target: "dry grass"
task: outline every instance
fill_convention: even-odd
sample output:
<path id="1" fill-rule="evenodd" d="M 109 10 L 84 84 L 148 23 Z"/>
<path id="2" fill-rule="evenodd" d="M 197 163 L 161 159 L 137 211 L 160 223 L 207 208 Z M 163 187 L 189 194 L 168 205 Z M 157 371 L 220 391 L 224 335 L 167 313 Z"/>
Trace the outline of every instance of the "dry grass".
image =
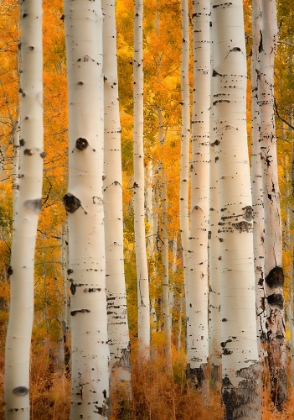
<path id="1" fill-rule="evenodd" d="M 173 351 L 173 374 L 166 372 L 164 366 L 164 358 L 161 350 L 157 348 L 153 353 L 152 361 L 137 363 L 136 350 L 132 355 L 132 393 L 130 394 L 128 387 L 122 385 L 112 392 L 112 404 L 113 412 L 109 420 L 221 420 L 223 416 L 223 409 L 218 391 L 208 395 L 194 389 L 188 384 L 185 375 L 185 355 L 181 352 Z M 47 344 L 32 356 L 31 379 L 31 420 L 65 420 L 69 418 L 70 382 L 63 373 L 57 372 L 50 356 L 49 346 Z M 292 388 L 289 393 L 289 398 L 282 413 L 277 412 L 269 400 L 269 391 L 265 391 L 263 396 L 264 406 L 262 420 L 289 420 L 294 418 L 294 394 Z M 1 342 L 0 355 L 0 419 L 4 418 L 3 384 L 4 358 L 4 350 Z"/>

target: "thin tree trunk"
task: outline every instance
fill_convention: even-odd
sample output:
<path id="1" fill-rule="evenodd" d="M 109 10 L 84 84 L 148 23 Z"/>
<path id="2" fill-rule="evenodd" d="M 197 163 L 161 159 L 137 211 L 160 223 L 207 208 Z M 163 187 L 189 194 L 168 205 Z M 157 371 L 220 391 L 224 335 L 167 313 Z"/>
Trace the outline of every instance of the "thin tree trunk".
<path id="1" fill-rule="evenodd" d="M 266 300 L 268 308 L 267 321 L 268 355 L 270 372 L 272 400 L 278 409 L 282 409 L 283 404 L 287 396 L 286 371 L 286 340 L 284 310 L 284 296 L 283 292 L 284 276 L 282 265 L 282 231 L 280 209 L 280 193 L 278 180 L 275 124 L 274 107 L 274 60 L 278 33 L 275 1 L 262 0 L 262 36 L 260 40 L 259 50 L 260 54 L 259 83 L 258 95 L 261 117 L 261 153 L 263 168 L 264 206 L 265 234 L 265 282 Z"/>
<path id="2" fill-rule="evenodd" d="M 7 420 L 30 420 L 29 383 L 30 353 L 34 306 L 34 258 L 38 217 L 42 202 L 42 177 L 44 153 L 43 148 L 43 110 L 42 55 L 42 2 L 37 0 L 28 0 L 21 3 L 21 25 L 22 31 L 20 47 L 22 52 L 21 83 L 21 112 L 20 117 L 21 131 L 20 148 L 21 158 L 20 169 L 19 192 L 15 214 L 11 264 L 8 271 L 10 275 L 10 313 L 6 344 L 5 375 L 5 411 Z"/>
<path id="3" fill-rule="evenodd" d="M 209 192 L 209 170 L 210 150 L 209 137 L 210 82 L 210 12 L 209 3 L 204 1 L 193 1 L 193 34 L 194 68 L 193 108 L 192 125 L 192 152 L 191 175 L 191 201 L 189 247 L 189 265 L 187 305 L 189 309 L 189 318 L 187 324 L 187 329 L 189 376 L 193 376 L 197 386 L 204 386 L 205 382 L 208 357 L 208 249 Z"/>
<path id="4" fill-rule="evenodd" d="M 63 199 L 68 216 L 69 238 L 69 266 L 68 273 L 71 294 L 70 303 L 72 350 L 72 378 L 70 419 L 75 420 L 82 418 L 93 419 L 106 419 L 109 394 L 109 352 L 107 326 L 105 269 L 105 248 L 103 194 L 104 103 L 103 96 L 104 89 L 102 53 L 102 26 L 103 18 L 100 0 L 90 4 L 84 0 L 77 2 L 73 0 L 65 0 L 65 16 L 67 63 L 69 102 L 69 181 L 68 192 Z"/>
<path id="5" fill-rule="evenodd" d="M 144 176 L 144 160 L 143 111 L 143 0 L 135 0 L 135 7 L 134 48 L 134 60 L 133 64 L 134 76 L 134 182 L 133 186 L 134 198 L 134 224 L 136 251 L 137 279 L 138 307 L 138 327 L 139 355 L 149 359 L 150 355 L 150 315 L 149 292 L 149 285 L 146 246 L 144 189 L 145 185 Z"/>
<path id="6" fill-rule="evenodd" d="M 130 346 L 127 313 L 126 290 L 124 267 L 123 242 L 122 182 L 121 153 L 121 128 L 120 124 L 118 90 L 117 70 L 116 37 L 115 5 L 107 0 L 102 1 L 104 18 L 103 29 L 103 39 L 104 103 L 105 110 L 104 133 L 104 194 L 105 228 L 106 270 L 107 304 L 108 326 L 108 338 L 110 350 L 110 367 L 112 371 L 112 380 L 130 381 Z"/>
<path id="7" fill-rule="evenodd" d="M 254 214 L 253 227 L 254 253 L 255 268 L 256 298 L 257 330 L 260 362 L 264 360 L 265 356 L 266 326 L 265 292 L 264 285 L 264 217 L 262 169 L 262 164 L 260 150 L 260 123 L 261 125 L 260 110 L 258 100 L 259 66 L 258 57 L 262 33 L 261 4 L 261 0 L 255 0 L 252 5 L 252 35 L 253 39 L 252 52 L 252 67 L 251 71 L 252 87 L 252 201 Z"/>
<path id="8" fill-rule="evenodd" d="M 188 247 L 189 225 L 189 159 L 190 127 L 190 103 L 189 80 L 189 50 L 190 46 L 189 35 L 189 17 L 188 0 L 181 0 L 182 22 L 182 51 L 181 74 L 182 109 L 182 121 L 181 144 L 180 180 L 180 201 L 179 205 L 180 213 L 180 227 L 182 247 L 182 253 L 185 297 L 187 298 L 189 292 L 187 288 L 188 278 Z M 186 304 L 186 318 L 188 321 L 189 315 L 189 308 Z"/>
<path id="9" fill-rule="evenodd" d="M 215 0 L 212 3 L 212 25 L 216 25 L 214 43 L 218 44 L 218 53 L 214 62 L 212 76 L 216 78 L 216 89 L 213 93 L 213 105 L 215 116 L 215 142 L 217 150 L 217 157 L 220 211 L 219 230 L 218 236 L 220 244 L 221 312 L 222 328 L 221 334 L 222 360 L 222 395 L 225 406 L 225 420 L 242 419 L 260 419 L 259 402 L 260 402 L 258 381 L 259 373 L 259 366 L 256 331 L 254 258 L 253 251 L 253 215 L 247 142 L 246 117 L 246 52 L 244 36 L 243 5 L 242 0 L 234 0 L 228 4 Z"/>

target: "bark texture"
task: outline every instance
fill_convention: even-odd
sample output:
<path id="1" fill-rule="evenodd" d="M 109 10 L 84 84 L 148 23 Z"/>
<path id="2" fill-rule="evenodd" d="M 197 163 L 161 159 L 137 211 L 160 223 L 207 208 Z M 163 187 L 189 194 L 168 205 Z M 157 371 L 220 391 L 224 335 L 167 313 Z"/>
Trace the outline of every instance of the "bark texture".
<path id="1" fill-rule="evenodd" d="M 246 52 L 244 36 L 243 5 L 241 0 L 225 3 L 215 0 L 212 3 L 212 25 L 216 26 L 213 40 L 218 46 L 218 53 L 213 64 L 212 77 L 216 79 L 212 103 L 215 115 L 215 139 L 217 154 L 219 196 L 220 212 L 218 235 L 220 246 L 221 311 L 222 385 L 222 394 L 225 405 L 226 419 L 260 419 L 259 402 L 258 371 L 259 365 L 256 332 L 254 259 L 253 252 L 253 215 L 247 142 L 246 121 Z"/>
<path id="2" fill-rule="evenodd" d="M 6 343 L 5 374 L 5 414 L 7 420 L 30 420 L 29 385 L 30 353 L 34 306 L 34 258 L 38 218 L 42 202 L 42 176 L 44 155 L 43 148 L 43 88 L 42 73 L 43 69 L 42 50 L 42 2 L 38 0 L 21 1 L 21 53 L 22 57 L 21 70 L 21 100 L 20 123 L 21 127 L 20 150 L 20 175 L 18 187 L 18 196 L 15 202 L 11 264 L 8 271 L 10 278 L 10 313 Z"/>
<path id="3" fill-rule="evenodd" d="M 103 18 L 100 0 L 91 4 L 91 9 L 88 1 L 65 0 L 65 9 L 66 45 L 69 100 L 69 181 L 68 192 L 63 199 L 68 216 L 69 238 L 69 261 L 68 278 L 70 286 L 70 305 L 72 344 L 72 356 L 71 408 L 70 415 L 71 420 L 84 419 L 107 419 L 109 391 L 109 351 L 107 329 L 105 266 L 105 245 L 104 228 L 103 183 L 104 107 L 103 93 L 104 89 L 102 51 L 102 26 Z"/>

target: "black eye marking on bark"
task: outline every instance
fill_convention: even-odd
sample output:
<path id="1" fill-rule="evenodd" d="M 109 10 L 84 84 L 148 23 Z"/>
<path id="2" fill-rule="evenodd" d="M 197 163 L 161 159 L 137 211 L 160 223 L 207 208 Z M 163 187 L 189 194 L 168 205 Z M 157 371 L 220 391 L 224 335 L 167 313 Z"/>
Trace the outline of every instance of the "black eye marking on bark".
<path id="1" fill-rule="evenodd" d="M 227 322 L 228 321 L 225 317 L 224 319 L 223 317 L 222 322 Z"/>
<path id="2" fill-rule="evenodd" d="M 72 269 L 68 269 L 67 272 L 68 276 L 69 275 L 73 273 L 73 270 Z"/>
<path id="3" fill-rule="evenodd" d="M 35 213 L 39 213 L 40 209 L 41 211 L 42 203 L 42 199 L 35 199 L 31 200 L 26 200 L 24 203 L 24 207 L 30 211 L 34 212 Z"/>
<path id="4" fill-rule="evenodd" d="M 76 285 L 73 283 L 71 283 L 70 288 L 70 290 L 73 296 L 76 292 Z"/>
<path id="5" fill-rule="evenodd" d="M 9 266 L 7 271 L 8 275 L 12 275 L 13 274 L 13 270 L 11 266 Z"/>
<path id="6" fill-rule="evenodd" d="M 73 316 L 74 316 L 78 313 L 88 313 L 92 312 L 88 309 L 82 309 L 78 310 L 75 310 L 70 312 L 70 315 Z"/>
<path id="7" fill-rule="evenodd" d="M 247 206 L 241 209 L 244 210 L 244 218 L 248 220 L 248 219 L 252 220 L 254 215 L 253 207 L 251 206 Z"/>
<path id="8" fill-rule="evenodd" d="M 29 50 L 33 51 L 34 49 L 33 45 L 32 47 L 31 45 L 29 48 L 28 46 Z"/>
<path id="9" fill-rule="evenodd" d="M 61 21 L 64 21 L 65 15 L 64 17 L 64 13 L 60 18 Z"/>
<path id="10" fill-rule="evenodd" d="M 25 13 L 21 16 L 24 18 L 28 16 L 28 15 L 29 14 Z"/>
<path id="11" fill-rule="evenodd" d="M 284 306 L 284 299 L 282 294 L 274 294 L 276 293 L 269 295 L 267 298 L 268 303 L 270 306 L 274 306 L 282 310 Z"/>
<path id="12" fill-rule="evenodd" d="M 273 288 L 282 287 L 284 286 L 284 273 L 282 267 L 276 266 L 271 270 L 265 278 L 265 281 L 269 288 Z"/>
<path id="13" fill-rule="evenodd" d="M 103 395 L 106 400 L 107 397 L 107 391 L 105 390 L 103 390 Z"/>
<path id="14" fill-rule="evenodd" d="M 23 386 L 19 386 L 13 389 L 13 393 L 16 395 L 24 396 L 28 394 L 29 393 L 29 389 L 27 387 Z"/>
<path id="15" fill-rule="evenodd" d="M 223 77 L 223 75 L 219 73 L 215 70 L 213 68 L 212 77 L 220 76 Z"/>
<path id="16" fill-rule="evenodd" d="M 24 139 L 20 139 L 20 143 L 19 141 L 20 146 L 24 146 L 25 144 L 25 140 Z"/>
<path id="17" fill-rule="evenodd" d="M 24 153 L 24 155 L 32 156 L 33 154 L 31 151 L 31 149 L 25 149 L 23 153 Z"/>
<path id="18" fill-rule="evenodd" d="M 44 159 L 46 155 L 46 153 L 45 152 L 41 152 L 40 155 L 40 157 Z"/>
<path id="19" fill-rule="evenodd" d="M 232 223 L 232 227 L 233 225 L 240 233 L 243 232 L 250 232 L 252 230 L 253 226 L 252 224 L 245 221 L 243 221 L 236 223 Z"/>
<path id="20" fill-rule="evenodd" d="M 220 144 L 220 141 L 219 140 L 215 140 L 215 142 L 211 143 L 212 148 L 213 147 L 216 146 Z"/>
<path id="21" fill-rule="evenodd" d="M 134 188 L 134 189 L 139 187 L 139 185 L 135 182 L 134 181 L 132 188 Z"/>
<path id="22" fill-rule="evenodd" d="M 84 85 L 84 84 L 81 80 L 80 82 L 79 80 L 78 85 Z"/>
<path id="23" fill-rule="evenodd" d="M 88 146 L 89 144 L 87 140 L 83 138 L 78 138 L 76 141 L 76 148 L 79 150 L 85 150 Z"/>
<path id="24" fill-rule="evenodd" d="M 67 193 L 63 198 L 63 203 L 67 212 L 70 213 L 74 213 L 80 206 L 81 208 L 81 203 L 79 199 L 70 193 Z"/>

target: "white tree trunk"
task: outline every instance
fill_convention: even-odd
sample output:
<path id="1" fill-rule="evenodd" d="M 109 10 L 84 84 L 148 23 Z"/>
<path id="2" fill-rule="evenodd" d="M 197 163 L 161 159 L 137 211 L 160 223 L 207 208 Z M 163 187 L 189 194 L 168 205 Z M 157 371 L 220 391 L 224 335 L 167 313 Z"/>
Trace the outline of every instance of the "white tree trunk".
<path id="1" fill-rule="evenodd" d="M 6 344 L 5 375 L 5 411 L 7 420 L 30 420 L 29 389 L 30 350 L 34 308 L 34 258 L 38 217 L 42 202 L 42 177 L 44 153 L 43 148 L 43 90 L 42 73 L 43 69 L 42 50 L 42 2 L 37 0 L 28 0 L 21 3 L 21 26 L 22 30 L 21 41 L 22 60 L 21 95 L 21 111 L 20 115 L 21 135 L 20 143 L 21 149 L 21 159 L 18 202 L 15 214 L 12 250 L 11 265 L 8 271 L 10 275 L 11 294 L 10 313 Z"/>
<path id="2" fill-rule="evenodd" d="M 276 143 L 274 106 L 274 61 L 278 32 L 275 0 L 262 0 L 262 36 L 259 47 L 260 53 L 259 84 L 259 92 L 258 92 L 261 117 L 261 153 L 263 165 L 264 209 L 265 231 L 265 283 L 266 299 L 268 307 L 267 322 L 268 353 L 270 372 L 272 399 L 277 408 L 281 409 L 287 395 L 286 385 L 286 343 L 283 288 L 284 284 L 284 275 L 282 265 L 282 233 L 280 209 L 280 194 L 278 180 Z"/>
<path id="3" fill-rule="evenodd" d="M 209 352 L 211 367 L 211 381 L 213 387 L 219 387 L 221 361 L 221 332 L 220 309 L 220 270 L 218 230 L 219 216 L 218 178 L 216 151 L 216 134 L 214 129 L 216 122 L 213 104 L 214 100 L 213 96 L 214 92 L 217 87 L 216 78 L 212 78 L 211 83 L 210 106 L 211 104 L 210 121 L 210 143 L 211 147 L 210 154 L 210 197 L 209 220 L 209 309 Z M 216 39 L 215 30 L 216 32 L 216 25 L 211 25 L 211 70 L 210 73 L 211 75 L 215 60 L 217 62 L 218 47 L 216 43 L 212 41 Z"/>
<path id="4" fill-rule="evenodd" d="M 190 372 L 198 386 L 202 386 L 204 381 L 208 358 L 208 230 L 209 208 L 209 174 L 210 146 L 209 142 L 210 120 L 209 116 L 210 102 L 210 12 L 209 2 L 203 1 L 193 1 L 193 36 L 194 66 L 193 110 L 192 121 L 192 152 L 191 175 L 191 203 L 190 220 L 189 255 L 188 293 L 186 302 L 189 309 L 187 327 L 188 361 Z"/>
<path id="5" fill-rule="evenodd" d="M 212 25 L 216 25 L 213 42 L 218 44 L 218 53 L 214 61 L 212 76 L 216 78 L 216 89 L 213 93 L 213 105 L 215 116 L 215 142 L 218 152 L 217 159 L 220 211 L 219 230 L 221 279 L 222 361 L 222 393 L 227 419 L 260 419 L 258 387 L 258 375 L 259 367 L 256 330 L 255 303 L 255 288 L 252 217 L 253 213 L 251 195 L 246 125 L 246 51 L 244 39 L 243 4 L 241 0 L 233 0 L 229 3 L 212 0 Z"/>
<path id="6" fill-rule="evenodd" d="M 190 103 L 189 80 L 189 50 L 190 46 L 189 35 L 189 15 L 188 0 L 181 0 L 182 20 L 182 51 L 181 74 L 182 112 L 181 152 L 180 175 L 180 201 L 179 205 L 180 215 L 180 227 L 182 247 L 182 251 L 185 297 L 187 298 L 189 291 L 187 290 L 188 274 L 188 256 L 189 216 L 189 159 L 190 127 Z M 186 318 L 189 318 L 189 308 L 186 304 Z"/>
<path id="7" fill-rule="evenodd" d="M 103 29 L 103 44 L 104 100 L 105 113 L 104 128 L 104 200 L 105 222 L 106 281 L 107 295 L 108 337 L 110 352 L 110 367 L 112 371 L 112 378 L 121 381 L 130 381 L 130 365 L 129 334 L 127 314 L 126 287 L 124 269 L 123 240 L 122 182 L 121 153 L 121 131 L 119 109 L 117 70 L 116 35 L 115 4 L 106 0 L 102 1 L 104 18 Z"/>
<path id="8" fill-rule="evenodd" d="M 145 220 L 144 189 L 145 184 L 144 179 L 144 160 L 143 111 L 143 0 L 135 0 L 135 14 L 134 18 L 135 22 L 134 33 L 134 60 L 133 64 L 134 78 L 134 182 L 133 186 L 134 198 L 134 225 L 136 249 L 137 281 L 138 305 L 138 328 L 139 354 L 149 359 L 150 353 L 149 347 L 150 345 L 150 315 L 149 292 L 149 285 L 146 246 Z"/>
<path id="9" fill-rule="evenodd" d="M 20 127 L 18 119 L 15 124 L 15 126 L 13 136 L 13 146 L 14 150 L 13 161 L 13 177 L 12 181 L 13 195 L 13 221 L 15 221 L 16 215 L 17 203 L 19 195 L 20 171 Z"/>
<path id="10" fill-rule="evenodd" d="M 105 253 L 103 189 L 104 104 L 103 94 L 102 29 L 103 18 L 100 0 L 91 4 L 91 8 L 86 0 L 75 1 L 65 0 L 65 16 L 68 86 L 69 94 L 69 181 L 68 192 L 63 199 L 68 216 L 69 236 L 69 264 L 68 275 L 70 283 L 71 301 L 70 309 L 72 340 L 72 378 L 70 419 L 75 420 L 82 418 L 93 419 L 105 419 L 109 394 L 109 351 L 107 331 L 106 293 L 105 274 Z"/>
<path id="11" fill-rule="evenodd" d="M 265 290 L 264 285 L 264 217 L 262 168 L 262 164 L 260 150 L 260 123 L 261 125 L 260 110 L 258 100 L 259 68 L 259 49 L 261 41 L 262 30 L 261 7 L 261 0 L 255 0 L 252 4 L 252 35 L 253 39 L 252 50 L 252 65 L 251 69 L 252 91 L 252 203 L 254 215 L 253 226 L 254 254 L 256 291 L 257 336 L 259 337 L 258 343 L 259 349 L 259 355 L 260 361 L 264 360 L 265 354 L 266 328 Z"/>

